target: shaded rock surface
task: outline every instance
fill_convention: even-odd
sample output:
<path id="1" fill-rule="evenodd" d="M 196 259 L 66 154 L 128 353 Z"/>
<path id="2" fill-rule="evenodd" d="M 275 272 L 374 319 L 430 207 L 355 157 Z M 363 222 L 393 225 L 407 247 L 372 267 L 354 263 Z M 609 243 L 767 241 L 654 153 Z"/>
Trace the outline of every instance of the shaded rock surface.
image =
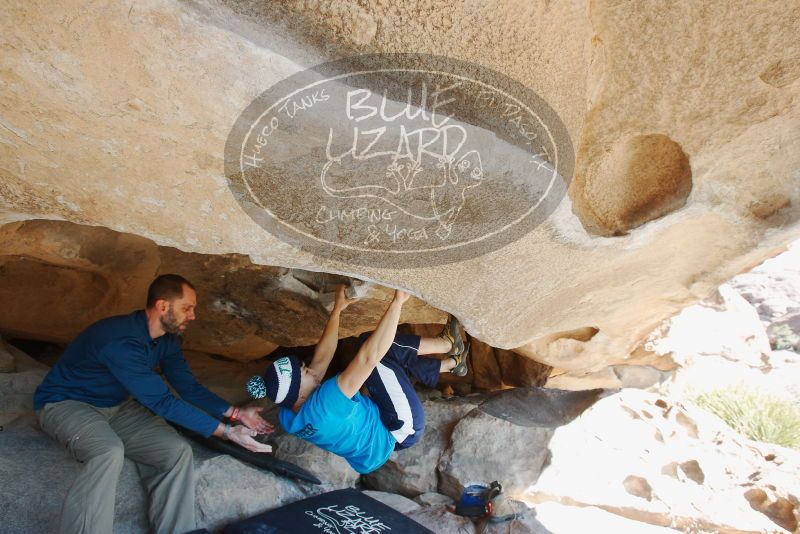
<path id="1" fill-rule="evenodd" d="M 226 455 L 220 455 L 199 463 L 196 467 L 196 516 L 198 524 L 212 531 L 219 529 L 230 523 L 256 515 L 265 511 L 333 488 L 329 487 L 325 488 L 301 485 L 252 467 Z"/>
<path id="2" fill-rule="evenodd" d="M 246 256 L 236 254 L 208 255 L 184 252 L 175 248 L 155 245 L 151 240 L 106 229 L 53 221 L 31 221 L 0 227 L 0 300 L 9 302 L 25 293 L 28 306 L 0 309 L 0 330 L 15 336 L 67 343 L 89 324 L 102 318 L 143 308 L 148 286 L 155 276 L 166 273 L 179 273 L 197 288 L 198 305 L 197 318 L 184 335 L 184 346 L 188 349 L 222 355 L 243 361 L 261 358 L 280 346 L 302 346 L 316 343 L 329 316 L 324 306 L 338 284 L 347 281 L 347 277 L 253 264 Z M 392 296 L 389 289 L 376 286 L 342 315 L 340 334 L 345 338 L 373 329 Z M 445 314 L 415 299 L 404 307 L 403 321 L 426 322 L 445 321 Z"/>
<path id="3" fill-rule="evenodd" d="M 552 428 L 524 427 L 490 416 L 478 411 L 473 411 L 458 422 L 453 431 L 450 445 L 439 460 L 440 483 L 439 491 L 455 499 L 459 498 L 465 486 L 472 482 L 488 483 L 494 480 L 501 480 L 507 491 L 513 494 L 520 492 L 539 476 L 549 456 L 548 444 L 553 432 Z"/>
<path id="4" fill-rule="evenodd" d="M 363 492 L 371 497 L 404 514 L 408 514 L 422 508 L 420 504 L 405 497 L 392 493 L 380 491 L 367 490 Z"/>
<path id="5" fill-rule="evenodd" d="M 15 370 L 15 364 L 13 355 L 9 351 L 4 345 L 0 344 L 0 373 L 9 373 Z"/>
<path id="6" fill-rule="evenodd" d="M 420 442 L 408 449 L 393 452 L 388 462 L 378 470 L 364 477 L 368 486 L 412 497 L 431 492 L 436 492 L 439 486 L 436 468 L 442 455 L 451 442 L 451 434 L 458 421 L 475 408 L 475 404 L 454 399 L 450 401 L 427 400 L 423 402 L 426 418 L 426 430 Z"/>
<path id="7" fill-rule="evenodd" d="M 444 506 L 438 505 L 439 506 L 423 507 L 418 510 L 408 513 L 409 517 L 436 533 L 447 534 L 472 534 L 477 532 L 475 525 L 470 519 L 455 514 L 450 511 Z"/>
<path id="8" fill-rule="evenodd" d="M 10 532 L 55 532 L 58 528 L 58 521 L 63 497 L 78 472 L 80 464 L 74 461 L 67 451 L 61 448 L 49 437 L 40 430 L 35 416 L 30 412 L 3 424 L 3 430 L 0 434 L 0 448 L 4 451 L 0 458 L 0 477 L 4 482 L 4 490 L 0 499 L 0 513 L 4 519 L 4 530 Z M 134 464 L 126 459 L 118 484 L 115 511 L 115 532 L 126 533 L 144 532 L 147 528 L 146 497 Z M 12 480 L 14 488 L 10 492 Z"/>
<path id="9" fill-rule="evenodd" d="M 600 397 L 603 392 L 598 389 L 578 392 L 574 392 L 536 388 L 521 388 L 499 392 L 489 395 L 486 401 L 481 403 L 480 411 L 491 416 L 508 421 L 518 426 L 533 427 L 553 428 L 567 424 L 577 417 Z"/>
<path id="10" fill-rule="evenodd" d="M 424 506 L 453 505 L 455 504 L 455 500 L 443 494 L 432 492 L 424 493 L 414 498 L 414 501 Z"/>

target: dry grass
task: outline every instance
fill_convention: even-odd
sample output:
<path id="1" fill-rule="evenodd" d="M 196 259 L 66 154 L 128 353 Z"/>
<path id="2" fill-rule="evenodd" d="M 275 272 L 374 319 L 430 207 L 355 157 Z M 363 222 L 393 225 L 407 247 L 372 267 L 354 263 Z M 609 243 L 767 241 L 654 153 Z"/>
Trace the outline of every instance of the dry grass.
<path id="1" fill-rule="evenodd" d="M 695 396 L 693 400 L 697 405 L 717 415 L 736 431 L 753 440 L 771 443 L 800 450 L 800 407 L 790 402 L 774 398 L 767 395 L 740 387 L 725 388 Z"/>

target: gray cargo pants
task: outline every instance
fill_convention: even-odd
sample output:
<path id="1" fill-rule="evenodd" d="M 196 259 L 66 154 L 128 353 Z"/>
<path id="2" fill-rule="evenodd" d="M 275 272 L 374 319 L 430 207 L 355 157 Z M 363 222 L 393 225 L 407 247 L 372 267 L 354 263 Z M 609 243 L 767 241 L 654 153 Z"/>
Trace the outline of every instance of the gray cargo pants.
<path id="1" fill-rule="evenodd" d="M 116 407 L 100 408 L 82 402 L 69 400 L 47 404 L 38 413 L 39 422 L 44 431 L 69 450 L 72 456 L 83 464 L 77 478 L 67 492 L 62 506 L 59 533 L 111 533 L 113 529 L 114 509 L 117 482 L 126 457 L 134 461 L 149 497 L 148 517 L 152 529 L 158 533 L 177 533 L 195 530 L 195 498 L 192 451 L 187 442 L 161 418 L 154 415 L 135 400 L 131 399 Z"/>

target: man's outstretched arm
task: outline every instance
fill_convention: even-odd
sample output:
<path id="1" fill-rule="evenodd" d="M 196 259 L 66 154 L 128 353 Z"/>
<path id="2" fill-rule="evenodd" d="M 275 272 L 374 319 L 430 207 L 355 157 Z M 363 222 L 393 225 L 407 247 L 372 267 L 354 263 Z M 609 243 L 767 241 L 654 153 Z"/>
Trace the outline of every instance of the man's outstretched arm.
<path id="1" fill-rule="evenodd" d="M 338 384 L 340 389 L 348 398 L 352 398 L 361 387 L 383 357 L 388 351 L 395 337 L 402 307 L 410 295 L 397 289 L 393 300 L 381 318 L 375 330 L 363 344 L 353 360 L 338 378 Z"/>
<path id="2" fill-rule="evenodd" d="M 180 346 L 176 344 L 175 349 L 161 360 L 161 368 L 169 382 L 183 399 L 198 407 L 218 419 L 222 417 L 231 417 L 231 422 L 243 422 L 248 428 L 256 430 L 260 434 L 274 431 L 273 426 L 263 419 L 260 414 L 263 408 L 253 406 L 241 408 L 231 405 L 226 401 L 209 390 L 198 381 L 188 366 Z"/>
<path id="3" fill-rule="evenodd" d="M 158 374 L 154 372 L 146 356 L 146 352 L 139 341 L 131 339 L 125 339 L 107 345 L 100 354 L 101 361 L 105 363 L 110 371 L 137 401 L 161 417 L 207 437 L 211 435 L 223 435 L 226 426 L 210 415 L 184 400 L 174 397 Z M 252 438 L 257 432 L 242 426 L 235 426 L 225 437 L 250 450 L 258 452 L 269 452 L 272 448 L 258 442 Z"/>
<path id="4" fill-rule="evenodd" d="M 320 381 L 323 378 L 334 355 L 338 344 L 338 336 L 340 317 L 341 312 L 357 299 L 347 299 L 345 293 L 345 286 L 341 285 L 337 290 L 335 303 L 321 337 L 316 346 L 313 358 L 309 366 L 309 368 Z"/>

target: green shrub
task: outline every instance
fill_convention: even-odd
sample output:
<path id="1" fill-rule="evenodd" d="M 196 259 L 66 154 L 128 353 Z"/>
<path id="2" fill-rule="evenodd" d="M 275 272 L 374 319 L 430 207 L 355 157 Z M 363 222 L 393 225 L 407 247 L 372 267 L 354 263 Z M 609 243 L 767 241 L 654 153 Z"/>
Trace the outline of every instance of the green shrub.
<path id="1" fill-rule="evenodd" d="M 772 335 L 773 339 L 772 348 L 774 350 L 793 350 L 800 340 L 798 335 L 794 333 L 788 325 L 783 324 L 772 327 Z"/>
<path id="2" fill-rule="evenodd" d="M 800 450 L 800 408 L 791 402 L 778 399 L 739 386 L 725 388 L 697 395 L 692 400 L 699 406 L 717 415 L 736 431 L 753 440 L 771 443 Z"/>

